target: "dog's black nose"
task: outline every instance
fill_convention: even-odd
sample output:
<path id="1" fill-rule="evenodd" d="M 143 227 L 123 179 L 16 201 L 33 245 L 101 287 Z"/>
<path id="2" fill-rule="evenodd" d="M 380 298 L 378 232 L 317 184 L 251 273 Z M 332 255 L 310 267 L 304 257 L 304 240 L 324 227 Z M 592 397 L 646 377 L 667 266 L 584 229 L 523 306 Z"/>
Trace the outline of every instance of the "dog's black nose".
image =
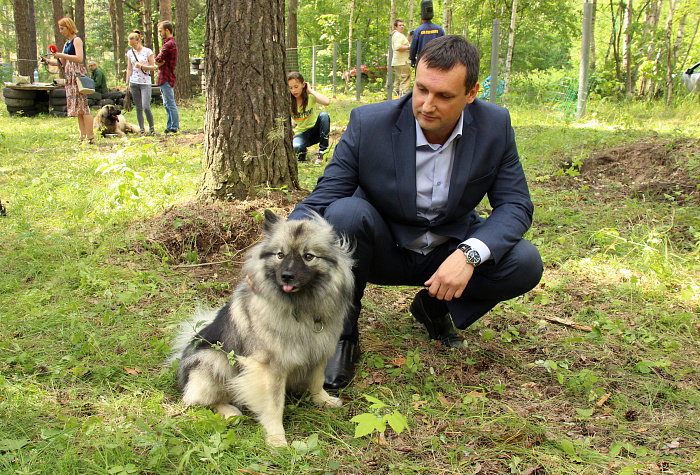
<path id="1" fill-rule="evenodd" d="M 295 280 L 295 276 L 293 272 L 286 271 L 281 274 L 281 280 L 285 283 L 289 283 L 294 281 Z"/>

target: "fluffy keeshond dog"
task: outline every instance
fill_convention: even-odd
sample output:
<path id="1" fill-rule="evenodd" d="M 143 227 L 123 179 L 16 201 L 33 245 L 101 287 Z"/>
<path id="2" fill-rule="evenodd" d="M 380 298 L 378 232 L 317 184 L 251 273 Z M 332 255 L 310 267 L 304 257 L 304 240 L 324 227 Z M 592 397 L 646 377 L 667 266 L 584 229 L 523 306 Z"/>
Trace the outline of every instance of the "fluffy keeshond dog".
<path id="1" fill-rule="evenodd" d="M 334 354 L 346 315 L 351 306 L 354 282 L 352 271 L 352 249 L 347 239 L 338 237 L 330 224 L 317 215 L 305 220 L 286 220 L 266 209 L 263 239 L 249 251 L 242 270 L 243 277 L 228 304 L 207 315 L 199 316 L 179 338 L 181 351 L 177 374 L 178 385 L 184 404 L 213 406 L 215 411 L 226 417 L 241 415 L 240 407 L 245 406 L 255 415 L 266 431 L 267 444 L 284 447 L 287 443 L 282 422 L 286 391 L 296 392 L 308 388 L 313 402 L 318 406 L 339 407 L 342 403 L 340 399 L 329 395 L 323 388 L 325 367 L 329 358 Z"/>

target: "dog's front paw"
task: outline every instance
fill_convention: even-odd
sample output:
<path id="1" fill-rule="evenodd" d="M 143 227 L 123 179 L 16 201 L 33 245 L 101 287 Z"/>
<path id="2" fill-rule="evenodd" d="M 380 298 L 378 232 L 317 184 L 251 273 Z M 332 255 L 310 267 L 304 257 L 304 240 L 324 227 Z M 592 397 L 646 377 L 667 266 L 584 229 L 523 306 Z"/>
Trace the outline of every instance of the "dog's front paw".
<path id="1" fill-rule="evenodd" d="M 280 448 L 287 447 L 288 444 L 285 436 L 283 435 L 266 435 L 266 443 L 270 446 Z"/>
<path id="2" fill-rule="evenodd" d="M 312 396 L 312 402 L 318 406 L 323 407 L 337 408 L 342 406 L 342 401 L 340 398 L 331 396 L 323 389 L 321 392 Z"/>
<path id="3" fill-rule="evenodd" d="M 235 406 L 231 404 L 220 404 L 215 407 L 215 412 L 219 414 L 225 418 L 225 419 L 229 419 L 231 417 L 238 416 L 242 416 L 242 412 Z"/>

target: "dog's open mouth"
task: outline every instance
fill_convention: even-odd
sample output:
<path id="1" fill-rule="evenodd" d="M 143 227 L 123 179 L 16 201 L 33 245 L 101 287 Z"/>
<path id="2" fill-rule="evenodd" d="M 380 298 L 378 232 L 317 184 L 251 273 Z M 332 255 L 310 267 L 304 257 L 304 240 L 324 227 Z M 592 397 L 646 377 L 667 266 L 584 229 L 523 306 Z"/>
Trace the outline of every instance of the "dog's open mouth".
<path id="1" fill-rule="evenodd" d="M 284 292 L 290 293 L 288 292 L 294 292 L 299 290 L 298 288 L 292 285 L 283 285 L 282 287 Z"/>

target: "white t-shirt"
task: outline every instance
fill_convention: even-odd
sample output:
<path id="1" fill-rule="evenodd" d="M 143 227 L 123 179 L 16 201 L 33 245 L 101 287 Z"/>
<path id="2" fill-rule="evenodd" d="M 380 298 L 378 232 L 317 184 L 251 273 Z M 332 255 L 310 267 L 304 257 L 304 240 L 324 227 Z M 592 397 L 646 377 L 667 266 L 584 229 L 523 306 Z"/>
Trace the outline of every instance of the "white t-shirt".
<path id="1" fill-rule="evenodd" d="M 125 54 L 132 67 L 132 73 L 129 79 L 129 83 L 140 84 L 152 84 L 152 80 L 149 72 L 137 68 L 133 65 L 137 62 L 148 65 L 150 64 L 148 58 L 153 54 L 153 50 L 143 46 L 140 52 L 130 47 Z"/>

